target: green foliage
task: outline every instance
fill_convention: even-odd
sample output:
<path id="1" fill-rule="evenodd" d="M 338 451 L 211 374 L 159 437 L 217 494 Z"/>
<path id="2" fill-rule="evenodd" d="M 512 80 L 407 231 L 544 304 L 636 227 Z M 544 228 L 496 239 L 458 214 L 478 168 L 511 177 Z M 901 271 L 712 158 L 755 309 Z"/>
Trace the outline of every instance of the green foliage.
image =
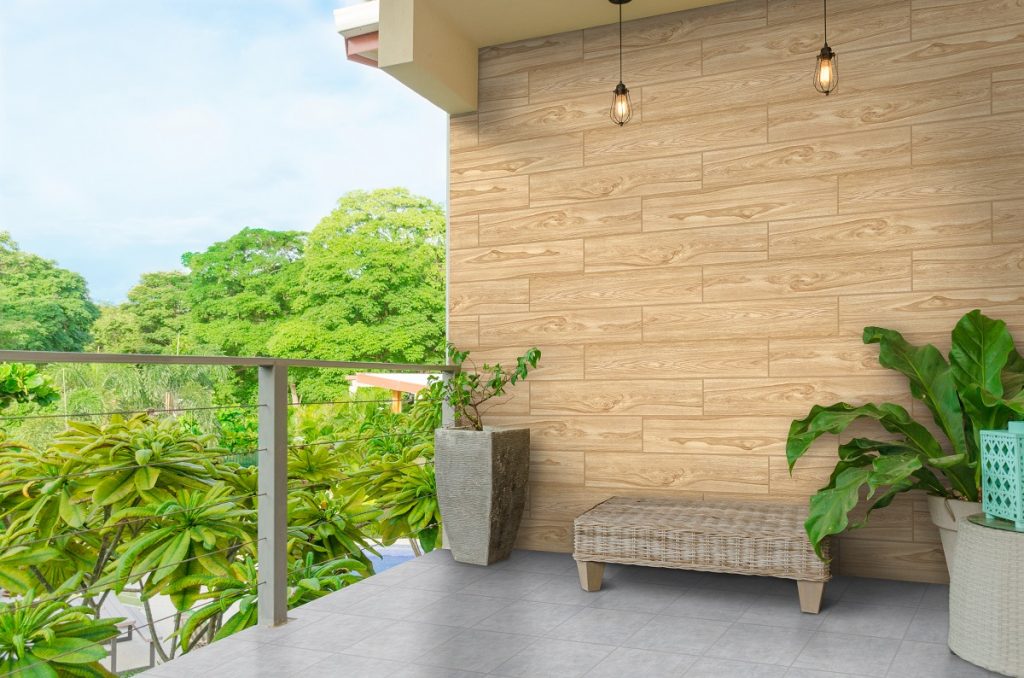
<path id="1" fill-rule="evenodd" d="M 820 435 L 842 433 L 853 422 L 863 418 L 876 422 L 894 439 L 885 441 L 857 437 L 839 446 L 838 461 L 827 485 L 811 497 L 807 532 L 820 557 L 823 540 L 850 527 L 848 515 L 866 488 L 870 511 L 888 506 L 899 493 L 915 489 L 950 498 L 979 501 L 981 481 L 980 430 L 1006 428 L 1008 422 L 1024 414 L 1024 364 L 1003 321 L 990 319 L 977 310 L 964 314 L 953 330 L 949 361 L 933 345 L 912 346 L 896 331 L 875 327 L 864 328 L 864 343 L 879 343 L 879 363 L 906 376 L 912 395 L 926 406 L 944 440 L 937 439 L 929 428 L 915 420 L 902 406 L 890 403 L 855 406 L 844 403 L 813 407 L 806 418 L 792 422 L 786 447 L 790 470 Z"/>
<path id="2" fill-rule="evenodd" d="M 466 362 L 470 354 L 449 344 L 449 359 L 459 370 L 447 380 L 434 379 L 428 388 L 427 399 L 437 403 L 446 402 L 453 407 L 457 426 L 468 426 L 476 430 L 483 430 L 483 424 L 481 406 L 493 398 L 505 395 L 506 389 L 526 378 L 530 368 L 535 368 L 541 356 L 541 351 L 534 347 L 526 351 L 524 355 L 517 358 L 517 365 L 513 368 L 507 369 L 498 364 L 493 365 L 485 364 L 479 368 L 471 364 L 470 369 L 466 369 Z"/>
<path id="3" fill-rule="evenodd" d="M 90 340 L 90 328 L 100 312 L 89 298 L 86 283 L 82 276 L 57 266 L 55 262 L 21 251 L 8 232 L 0 231 L 0 305 L 0 348 L 7 349 L 61 351 L 81 351 Z"/>
<path id="4" fill-rule="evenodd" d="M 33 403 L 40 406 L 45 406 L 57 401 L 60 395 L 54 386 L 52 380 L 40 372 L 34 365 L 17 363 L 0 363 L 0 412 L 13 403 Z"/>
<path id="5" fill-rule="evenodd" d="M 108 655 L 102 644 L 119 635 L 116 626 L 122 619 L 97 619 L 92 609 L 59 601 L 48 602 L 44 599 L 37 600 L 34 590 L 21 599 L 10 603 L 0 603 L 0 671 L 5 675 L 20 675 L 35 678 L 114 678 L 99 662 Z"/>

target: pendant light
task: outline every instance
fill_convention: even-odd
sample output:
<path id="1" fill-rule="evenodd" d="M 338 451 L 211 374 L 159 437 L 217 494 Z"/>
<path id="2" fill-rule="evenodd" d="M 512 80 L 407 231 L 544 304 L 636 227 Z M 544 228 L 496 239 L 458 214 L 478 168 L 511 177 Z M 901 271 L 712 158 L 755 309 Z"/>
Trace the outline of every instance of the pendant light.
<path id="1" fill-rule="evenodd" d="M 613 92 L 613 98 L 610 113 L 611 120 L 620 127 L 626 124 L 632 118 L 632 107 L 628 89 L 622 81 L 622 6 L 631 0 L 609 0 L 613 5 L 618 5 L 619 13 L 618 27 L 619 33 L 619 60 L 620 80 Z"/>
<path id="2" fill-rule="evenodd" d="M 827 42 L 827 0 L 823 0 L 824 10 L 824 27 L 825 39 L 823 47 L 817 57 L 817 61 L 813 79 L 814 85 L 818 92 L 828 95 L 835 90 L 838 83 L 838 69 L 837 56 Z"/>

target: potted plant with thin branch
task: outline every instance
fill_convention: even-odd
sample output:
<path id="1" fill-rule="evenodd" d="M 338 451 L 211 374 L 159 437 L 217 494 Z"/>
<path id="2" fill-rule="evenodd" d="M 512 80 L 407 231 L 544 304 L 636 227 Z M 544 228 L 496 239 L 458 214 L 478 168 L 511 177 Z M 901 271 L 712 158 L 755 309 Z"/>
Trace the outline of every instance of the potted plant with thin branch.
<path id="1" fill-rule="evenodd" d="M 428 388 L 427 397 L 439 403 L 446 403 L 454 412 L 454 426 L 438 428 L 435 433 L 435 465 L 438 500 L 452 554 L 457 561 L 485 566 L 508 557 L 513 547 L 524 508 L 529 467 L 530 433 L 528 428 L 489 428 L 484 426 L 483 417 L 490 402 L 507 394 L 508 389 L 527 377 L 529 369 L 536 367 L 542 353 L 533 347 L 517 358 L 515 367 L 507 369 L 499 365 L 467 366 L 468 353 L 449 346 L 450 362 L 460 368 L 446 379 L 433 381 Z"/>

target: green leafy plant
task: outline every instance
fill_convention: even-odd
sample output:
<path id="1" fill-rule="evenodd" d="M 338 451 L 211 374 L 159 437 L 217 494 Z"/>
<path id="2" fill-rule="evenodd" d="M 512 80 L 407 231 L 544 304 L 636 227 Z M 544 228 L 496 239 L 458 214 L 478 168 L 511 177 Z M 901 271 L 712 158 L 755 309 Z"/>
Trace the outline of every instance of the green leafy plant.
<path id="1" fill-rule="evenodd" d="M 39 372 L 35 365 L 16 363 L 0 363 L 0 411 L 14 403 L 34 403 L 40 406 L 45 406 L 55 402 L 59 399 L 59 394 L 49 377 Z"/>
<path id="2" fill-rule="evenodd" d="M 471 363 L 466 370 L 469 352 L 460 350 L 449 344 L 449 361 L 459 369 L 447 379 L 431 381 L 425 397 L 436 402 L 446 402 L 454 409 L 456 426 L 469 427 L 475 430 L 483 430 L 482 406 L 494 398 L 505 395 L 507 388 L 526 378 L 530 368 L 535 368 L 541 357 L 541 351 L 535 347 L 529 349 L 521 356 L 516 359 L 516 366 L 508 370 L 499 364 L 492 365 L 486 364 L 478 368 Z"/>
<path id="3" fill-rule="evenodd" d="M 806 530 L 820 557 L 822 542 L 829 536 L 863 525 L 867 519 L 851 526 L 848 515 L 858 503 L 865 487 L 869 512 L 889 505 L 899 493 L 919 489 L 938 496 L 969 501 L 980 501 L 980 432 L 985 429 L 1003 429 L 1009 421 L 1024 416 L 1024 363 L 1004 322 L 988 318 L 976 309 L 964 315 L 954 327 L 948 361 L 934 345 L 913 346 L 897 331 L 876 327 L 866 327 L 862 336 L 866 344 L 879 344 L 879 364 L 907 376 L 912 396 L 926 406 L 943 439 L 937 438 L 929 427 L 915 420 L 905 408 L 893 403 L 854 405 L 843 403 L 813 407 L 807 417 L 792 422 L 787 443 L 789 470 L 822 434 L 840 434 L 857 419 L 875 421 L 887 434 L 884 440 L 856 437 L 838 446 L 839 459 L 827 485 L 811 497 Z"/>
<path id="4" fill-rule="evenodd" d="M 0 604 L 0 671 L 5 675 L 15 675 L 36 678 L 113 678 L 114 674 L 105 669 L 99 662 L 108 655 L 102 644 L 119 635 L 116 625 L 124 620 L 111 618 L 97 619 L 92 609 L 84 606 L 76 606 L 60 601 L 37 600 L 34 591 L 29 591 L 26 596 L 15 602 Z"/>

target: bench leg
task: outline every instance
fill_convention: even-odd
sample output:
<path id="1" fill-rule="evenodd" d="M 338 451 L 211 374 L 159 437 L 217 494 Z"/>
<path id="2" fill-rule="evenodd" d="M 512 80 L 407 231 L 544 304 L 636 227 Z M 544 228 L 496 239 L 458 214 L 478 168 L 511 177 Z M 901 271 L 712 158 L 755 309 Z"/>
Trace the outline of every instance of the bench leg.
<path id="1" fill-rule="evenodd" d="M 825 583 L 824 582 L 802 581 L 798 581 L 797 584 L 801 611 L 805 613 L 817 614 L 820 610 L 822 601 Z"/>
<path id="2" fill-rule="evenodd" d="M 582 589 L 589 592 L 600 591 L 605 564 L 600 562 L 589 562 L 577 561 L 578 570 L 580 582 Z"/>

